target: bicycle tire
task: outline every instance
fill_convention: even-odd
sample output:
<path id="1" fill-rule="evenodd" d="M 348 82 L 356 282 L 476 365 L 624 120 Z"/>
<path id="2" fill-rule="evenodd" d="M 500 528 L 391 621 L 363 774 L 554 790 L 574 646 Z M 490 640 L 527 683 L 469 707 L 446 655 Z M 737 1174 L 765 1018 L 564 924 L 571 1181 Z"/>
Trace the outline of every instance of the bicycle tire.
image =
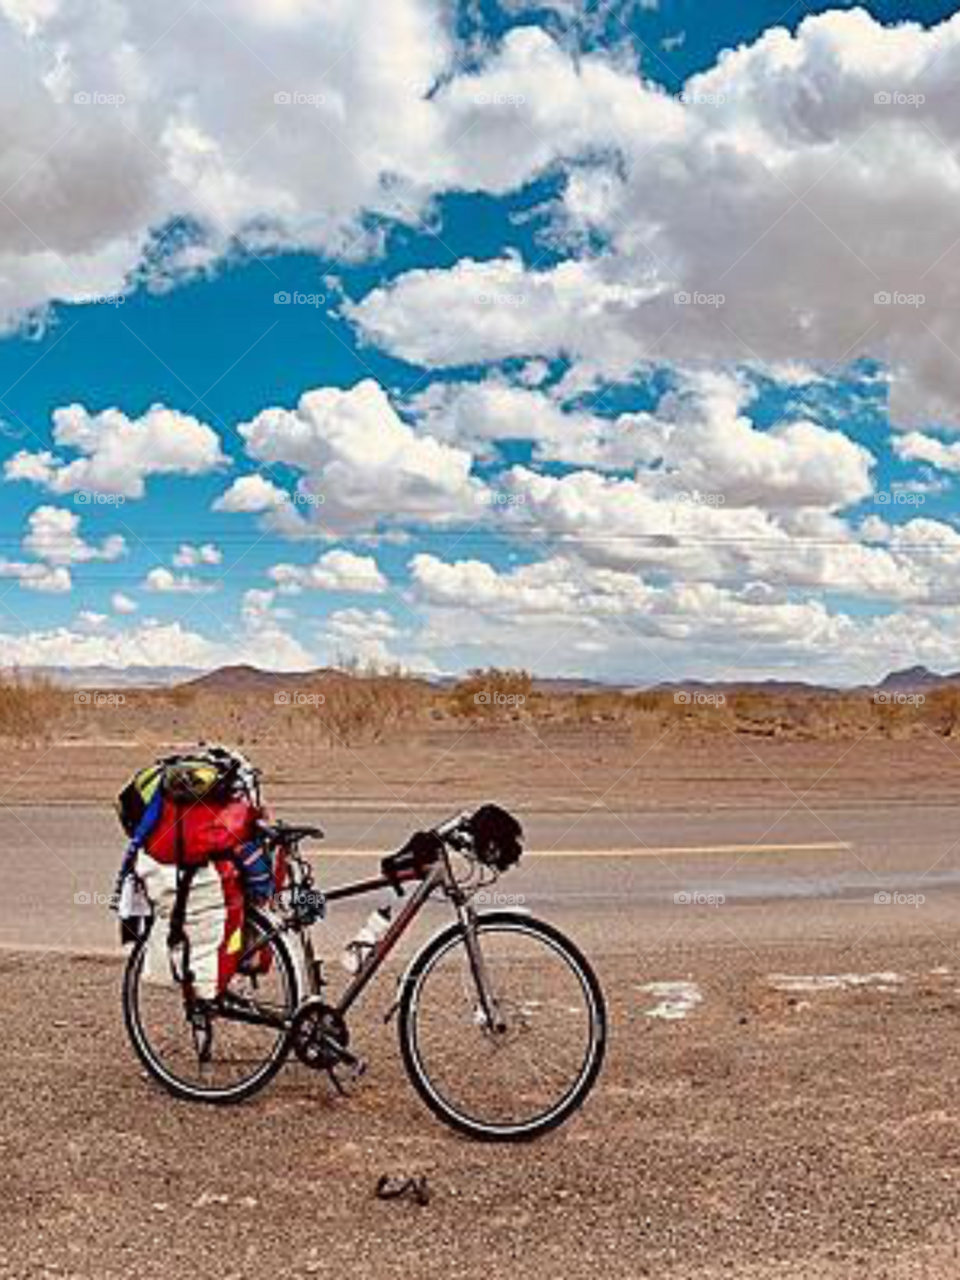
<path id="1" fill-rule="evenodd" d="M 257 1093 L 271 1081 L 287 1060 L 292 1046 L 292 1031 L 289 1027 L 262 1066 L 250 1077 L 232 1086 L 213 1089 L 194 1088 L 166 1068 L 152 1048 L 140 1020 L 138 995 L 149 934 L 135 944 L 125 967 L 122 992 L 123 1017 L 127 1033 L 138 1057 L 148 1074 L 174 1096 L 187 1101 L 218 1105 L 239 1103 Z M 286 989 L 290 993 L 289 1012 L 291 1021 L 299 1002 L 299 981 L 297 967 L 282 934 L 271 937 L 271 944 L 277 964 L 282 968 Z M 273 925 L 266 916 L 256 910 L 247 910 L 248 923 L 268 934 Z"/>
<path id="2" fill-rule="evenodd" d="M 525 934 L 543 942 L 563 957 L 577 976 L 589 1007 L 591 1032 L 589 1049 L 576 1082 L 548 1111 L 531 1122 L 513 1125 L 496 1125 L 479 1121 L 458 1111 L 433 1084 L 423 1064 L 418 1047 L 416 1023 L 418 1004 L 422 990 L 435 964 L 455 946 L 464 943 L 464 928 L 458 922 L 437 934 L 415 958 L 404 984 L 398 1014 L 398 1031 L 402 1060 L 414 1088 L 430 1110 L 441 1120 L 459 1132 L 482 1141 L 522 1142 L 532 1140 L 562 1124 L 582 1105 L 595 1084 L 603 1063 L 607 1036 L 607 1021 L 605 1003 L 599 982 L 590 964 L 573 942 L 553 926 L 532 917 L 505 912 L 479 915 L 477 923 L 481 947 L 484 933 L 507 931 Z"/>

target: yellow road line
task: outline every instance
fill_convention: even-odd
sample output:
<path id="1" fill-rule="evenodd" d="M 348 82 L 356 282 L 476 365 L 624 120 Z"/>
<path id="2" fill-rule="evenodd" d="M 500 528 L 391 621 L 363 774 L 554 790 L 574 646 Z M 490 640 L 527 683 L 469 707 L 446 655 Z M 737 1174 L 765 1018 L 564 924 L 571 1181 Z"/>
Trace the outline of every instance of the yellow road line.
<path id="1" fill-rule="evenodd" d="M 646 846 L 614 849 L 555 849 L 539 851 L 535 848 L 526 850 L 527 856 L 551 858 L 584 858 L 683 857 L 693 855 L 715 855 L 780 854 L 799 852 L 824 853 L 847 851 L 856 847 L 850 842 L 809 842 L 805 843 L 681 846 L 650 847 Z M 381 858 L 395 850 L 349 849 L 335 849 L 314 845 L 307 851 L 310 856 L 334 859 L 355 857 L 370 858 Z"/>

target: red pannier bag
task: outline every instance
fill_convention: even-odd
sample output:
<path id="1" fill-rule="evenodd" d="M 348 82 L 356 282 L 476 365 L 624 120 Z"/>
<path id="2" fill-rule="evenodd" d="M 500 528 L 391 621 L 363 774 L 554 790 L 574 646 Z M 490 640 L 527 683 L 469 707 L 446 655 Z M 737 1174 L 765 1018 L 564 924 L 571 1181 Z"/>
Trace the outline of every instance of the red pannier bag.
<path id="1" fill-rule="evenodd" d="M 234 797 L 218 801 L 199 800 L 187 802 L 164 798 L 158 821 L 143 843 L 144 851 L 161 864 L 201 865 L 211 859 L 233 853 L 257 838 L 256 826 L 262 811 L 247 798 Z"/>

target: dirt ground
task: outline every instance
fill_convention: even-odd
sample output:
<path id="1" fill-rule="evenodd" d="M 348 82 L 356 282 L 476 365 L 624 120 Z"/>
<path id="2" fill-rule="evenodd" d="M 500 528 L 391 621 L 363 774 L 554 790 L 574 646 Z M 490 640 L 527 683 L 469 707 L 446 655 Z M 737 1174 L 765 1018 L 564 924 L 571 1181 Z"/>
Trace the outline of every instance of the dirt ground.
<path id="1" fill-rule="evenodd" d="M 289 1065 L 268 1090 L 241 1107 L 216 1109 L 175 1102 L 144 1078 L 124 1038 L 119 1012 L 117 961 L 4 955 L 0 960 L 4 1046 L 0 1062 L 0 1276 L 105 1280 L 123 1277 L 395 1276 L 670 1277 L 938 1277 L 957 1274 L 960 1200 L 960 1111 L 955 1100 L 960 1051 L 960 975 L 942 966 L 942 946 L 913 932 L 909 938 L 881 937 L 857 950 L 858 970 L 896 971 L 900 981 L 802 993 L 774 990 L 769 973 L 810 973 L 810 947 L 771 946 L 751 962 L 744 948 L 713 942 L 661 951 L 705 993 L 703 1003 L 678 1022 L 650 1017 L 636 956 L 609 952 L 598 964 L 612 1010 L 612 1037 L 607 1068 L 585 1110 L 558 1133 L 524 1148 L 480 1145 L 449 1133 L 423 1109 L 403 1075 L 391 1028 L 383 1028 L 376 1000 L 355 1033 L 372 1061 L 370 1074 L 349 1101 L 333 1097 L 325 1078 Z M 383 1172 L 427 1175 L 434 1196 L 429 1206 L 375 1200 L 373 1186 Z M 818 970 L 839 971 L 828 947 Z"/>
<path id="2" fill-rule="evenodd" d="M 495 797 L 504 805 L 581 810 L 595 801 L 648 807 L 764 805 L 787 798 L 791 790 L 812 804 L 871 799 L 920 801 L 953 792 L 960 780 L 960 741 L 928 733 L 904 743 L 875 733 L 818 740 L 757 739 L 722 728 L 695 737 L 672 729 L 652 738 L 609 727 L 572 727 L 448 720 L 386 742 L 339 746 L 305 742 L 288 744 L 270 737 L 256 744 L 245 743 L 242 732 L 224 742 L 241 746 L 263 770 L 266 791 L 276 803 L 362 800 L 387 806 L 397 801 L 467 805 L 472 797 Z M 5 746 L 0 767 L 0 803 L 112 801 L 131 774 L 160 753 L 195 745 L 196 739 L 129 736 L 108 740 L 77 735 L 41 747 Z"/>

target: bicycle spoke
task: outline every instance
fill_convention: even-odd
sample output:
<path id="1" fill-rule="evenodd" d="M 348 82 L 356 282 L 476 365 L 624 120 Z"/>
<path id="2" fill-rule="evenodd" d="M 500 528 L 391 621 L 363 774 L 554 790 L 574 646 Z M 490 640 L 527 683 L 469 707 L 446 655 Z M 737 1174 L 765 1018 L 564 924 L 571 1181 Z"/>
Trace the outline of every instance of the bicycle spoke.
<path id="1" fill-rule="evenodd" d="M 481 925 L 478 936 L 489 993 L 499 1030 L 482 1025 L 481 999 L 462 935 L 453 935 L 419 979 L 412 1014 L 413 1058 L 426 1096 L 437 1109 L 449 1111 L 459 1122 L 492 1132 L 536 1127 L 572 1097 L 593 1067 L 597 1033 L 595 1004 L 581 971 L 561 945 L 551 941 L 550 931 L 520 924 Z"/>
<path id="2" fill-rule="evenodd" d="M 199 1007 L 185 1003 L 182 986 L 171 981 L 148 981 L 143 972 L 143 953 L 132 960 L 126 986 L 127 1018 L 136 1049 L 152 1074 L 174 1093 L 197 1098 L 238 1094 L 260 1078 L 267 1079 L 287 1050 L 290 1023 L 297 999 L 295 979 L 285 952 L 282 961 L 278 943 L 272 939 L 262 946 L 264 970 L 254 975 L 235 974 L 218 1000 Z M 259 949 L 248 947 L 248 959 Z"/>

